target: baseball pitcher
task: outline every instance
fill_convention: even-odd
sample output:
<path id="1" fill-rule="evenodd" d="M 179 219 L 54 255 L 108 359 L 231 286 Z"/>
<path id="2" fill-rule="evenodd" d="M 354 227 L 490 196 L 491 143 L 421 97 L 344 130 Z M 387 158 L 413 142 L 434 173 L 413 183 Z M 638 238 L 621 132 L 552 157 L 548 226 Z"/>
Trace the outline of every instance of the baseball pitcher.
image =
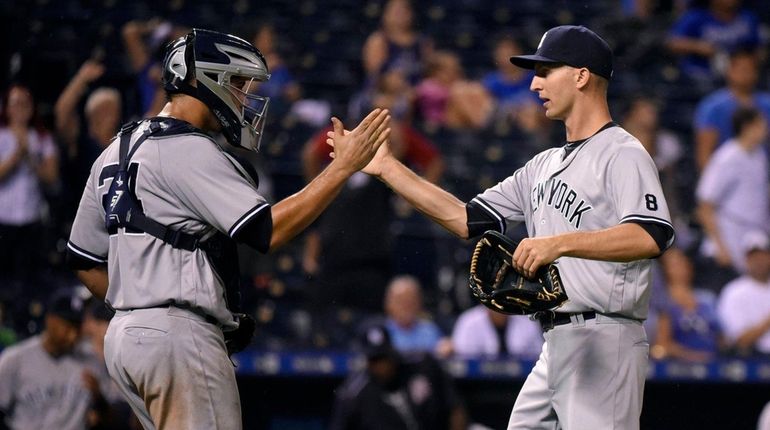
<path id="1" fill-rule="evenodd" d="M 612 121 L 607 102 L 607 90 L 612 74 L 612 53 L 607 43 L 592 31 L 581 26 L 560 26 L 546 31 L 535 54 L 511 57 L 513 65 L 536 70 L 530 88 L 539 95 L 548 118 L 565 122 L 566 145 L 541 152 L 506 179 L 466 203 L 422 179 L 392 157 L 385 144 L 364 171 L 380 178 L 419 210 L 460 238 L 475 237 L 489 230 L 505 233 L 508 223 L 525 222 L 529 236 L 507 252 L 503 242 L 485 234 L 485 239 L 509 258 L 502 265 L 490 265 L 478 260 L 489 253 L 477 253 L 474 268 L 508 266 L 519 274 L 499 295 L 476 284 L 474 293 L 502 313 L 530 313 L 543 325 L 545 341 L 539 360 L 528 377 L 516 401 L 509 421 L 509 429 L 638 429 L 649 347 L 642 322 L 647 316 L 650 287 L 650 259 L 659 255 L 673 242 L 674 232 L 655 166 L 639 141 Z M 536 294 L 516 294 L 516 288 L 535 283 L 542 286 Z M 330 135 L 329 144 L 336 145 L 336 137 Z M 503 272 L 493 280 L 506 279 Z"/>

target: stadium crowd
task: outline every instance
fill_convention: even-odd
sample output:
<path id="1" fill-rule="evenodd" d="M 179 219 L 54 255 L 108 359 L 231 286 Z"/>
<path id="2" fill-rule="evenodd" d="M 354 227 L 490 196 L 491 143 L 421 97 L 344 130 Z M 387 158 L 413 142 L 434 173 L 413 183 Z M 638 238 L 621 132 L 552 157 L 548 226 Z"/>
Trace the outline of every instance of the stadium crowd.
<path id="1" fill-rule="evenodd" d="M 508 57 L 536 48 L 543 30 L 559 24 L 585 24 L 606 38 L 617 56 L 609 97 L 614 119 L 640 140 L 656 162 L 676 227 L 676 245 L 657 260 L 648 329 L 652 357 L 704 362 L 719 356 L 770 357 L 770 172 L 767 159 L 770 100 L 767 48 L 770 37 L 770 10 L 758 0 L 554 0 L 547 9 L 537 0 L 500 3 L 475 0 L 364 0 L 240 1 L 182 0 L 170 2 L 61 1 L 1 2 L 2 16 L 0 135 L 0 351 L 44 332 L 50 299 L 59 289 L 79 287 L 61 258 L 90 165 L 125 121 L 155 114 L 163 103 L 160 66 L 164 44 L 195 26 L 235 33 L 253 42 L 264 53 L 272 76 L 257 92 L 271 98 L 261 153 L 248 155 L 260 176 L 260 192 L 276 201 L 299 190 L 329 159 L 324 137 L 332 114 L 354 123 L 373 107 L 387 107 L 393 114 L 392 151 L 423 175 L 466 200 L 507 176 L 538 151 L 562 144 L 560 125 L 546 120 L 537 97 L 529 89 L 530 74 L 509 64 Z M 420 349 L 444 358 L 454 353 L 483 356 L 506 354 L 536 355 L 542 339 L 538 326 L 524 317 L 501 318 L 477 307 L 467 289 L 468 263 L 473 243 L 460 241 L 430 224 L 377 180 L 357 173 L 322 217 L 294 243 L 271 255 L 259 255 L 244 248 L 240 254 L 244 306 L 260 323 L 252 346 L 266 349 L 319 348 L 348 349 L 362 323 L 382 320 L 398 350 Z"/>

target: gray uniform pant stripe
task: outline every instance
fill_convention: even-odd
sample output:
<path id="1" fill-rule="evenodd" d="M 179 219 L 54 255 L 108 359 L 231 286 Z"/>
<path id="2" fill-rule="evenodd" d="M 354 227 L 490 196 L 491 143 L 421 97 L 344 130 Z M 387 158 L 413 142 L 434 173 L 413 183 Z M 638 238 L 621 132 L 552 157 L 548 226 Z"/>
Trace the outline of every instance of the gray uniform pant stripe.
<path id="1" fill-rule="evenodd" d="M 577 430 L 615 429 L 630 430 L 639 429 L 644 384 L 647 370 L 649 347 L 645 331 L 640 322 L 628 319 L 610 318 L 599 315 L 596 320 L 581 320 L 556 327 L 544 334 L 546 341 L 539 359 L 524 384 L 516 400 L 508 425 L 508 429 Z"/>
<path id="2" fill-rule="evenodd" d="M 205 321 L 201 316 L 186 310 L 172 307 L 117 312 L 110 324 L 105 337 L 105 358 L 109 373 L 116 382 L 145 429 L 242 429 L 240 400 L 238 394 L 234 370 L 225 349 L 223 335 L 218 327 Z"/>

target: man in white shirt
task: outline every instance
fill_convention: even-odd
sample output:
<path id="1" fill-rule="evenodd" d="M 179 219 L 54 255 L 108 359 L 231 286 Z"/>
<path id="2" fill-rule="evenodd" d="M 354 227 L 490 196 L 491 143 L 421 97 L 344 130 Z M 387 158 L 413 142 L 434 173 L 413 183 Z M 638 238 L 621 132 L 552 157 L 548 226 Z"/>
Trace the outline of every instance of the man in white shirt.
<path id="1" fill-rule="evenodd" d="M 540 325 L 536 322 L 523 315 L 515 316 L 498 313 L 482 305 L 478 305 L 463 312 L 456 321 L 452 334 L 452 345 L 454 353 L 462 356 L 473 357 L 483 356 L 490 357 L 509 354 L 529 358 L 537 358 L 541 351 L 544 339 Z"/>
<path id="2" fill-rule="evenodd" d="M 696 192 L 698 203 L 697 214 L 707 236 L 700 253 L 713 260 L 720 269 L 734 269 L 739 273 L 746 273 L 746 266 L 741 241 L 745 234 L 752 230 L 764 230 L 770 224 L 768 179 L 768 161 L 766 153 L 761 147 L 767 136 L 767 122 L 762 114 L 756 108 L 739 108 L 733 116 L 733 124 L 736 137 L 722 144 L 710 159 L 699 181 Z"/>
<path id="3" fill-rule="evenodd" d="M 746 274 L 726 285 L 719 298 L 717 311 L 728 342 L 741 354 L 749 354 L 753 353 L 770 354 L 770 239 L 766 233 L 759 231 L 754 231 L 744 236 L 743 247 L 745 254 Z"/>

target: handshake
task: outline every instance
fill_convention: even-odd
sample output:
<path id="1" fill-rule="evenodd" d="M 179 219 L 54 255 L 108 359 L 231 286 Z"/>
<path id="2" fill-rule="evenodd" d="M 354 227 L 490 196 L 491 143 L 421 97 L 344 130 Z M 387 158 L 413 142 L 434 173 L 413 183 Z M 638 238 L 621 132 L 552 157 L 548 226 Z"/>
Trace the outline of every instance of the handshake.
<path id="1" fill-rule="evenodd" d="M 390 121 L 391 117 L 388 110 L 376 108 L 371 112 L 352 130 L 346 130 L 342 122 L 336 117 L 332 117 L 333 129 L 327 133 L 327 143 L 332 149 L 331 156 L 341 168 L 346 169 L 348 174 L 361 170 L 367 173 L 375 174 L 379 165 L 388 157 L 389 151 L 385 143 L 391 134 Z"/>

